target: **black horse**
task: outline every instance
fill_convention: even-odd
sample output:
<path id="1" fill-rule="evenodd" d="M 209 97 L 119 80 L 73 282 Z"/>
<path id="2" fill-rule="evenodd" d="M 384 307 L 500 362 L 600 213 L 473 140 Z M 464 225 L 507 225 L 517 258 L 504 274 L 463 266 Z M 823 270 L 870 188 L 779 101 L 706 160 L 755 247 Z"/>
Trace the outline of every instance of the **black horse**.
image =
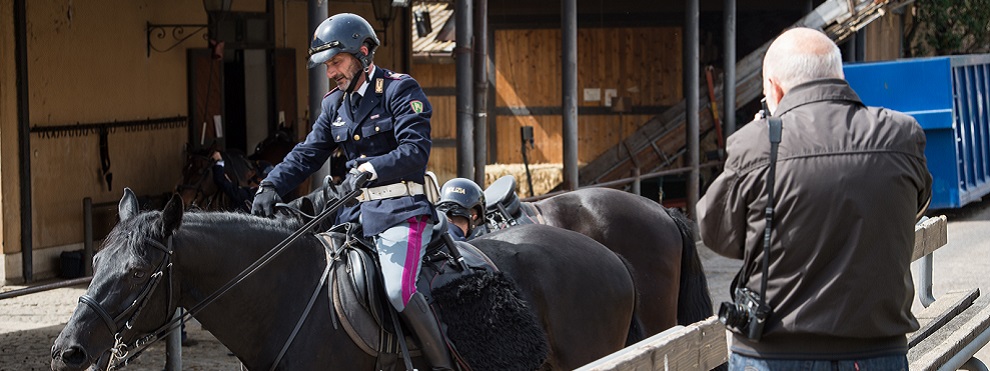
<path id="1" fill-rule="evenodd" d="M 115 226 L 94 258 L 94 278 L 73 315 L 52 346 L 53 370 L 80 370 L 94 363 L 104 368 L 115 342 L 127 344 L 164 325 L 177 306 L 192 308 L 290 234 L 295 226 L 286 226 L 286 219 L 266 219 L 244 214 L 203 212 L 184 214 L 179 197 L 173 197 L 163 211 L 138 212 L 137 200 L 127 189 L 119 207 L 120 222 Z M 542 369 L 573 369 L 622 348 L 630 338 L 631 323 L 635 322 L 635 289 L 631 275 L 620 258 L 596 242 L 580 234 L 556 228 L 535 225 L 507 230 L 471 242 L 495 261 L 498 268 L 516 282 L 521 296 L 529 305 L 544 328 L 551 352 Z M 269 369 L 303 311 L 326 265 L 324 249 L 313 235 L 305 235 L 286 250 L 197 314 L 196 318 L 250 369 Z M 352 342 L 344 330 L 334 330 L 328 309 L 327 288 L 323 287 L 305 323 L 276 368 L 287 370 L 372 370 L 376 361 Z M 425 369 L 422 359 L 413 359 L 420 369 Z"/>
<path id="2" fill-rule="evenodd" d="M 637 311 L 646 335 L 656 334 L 676 325 L 686 325 L 703 320 L 714 314 L 706 277 L 695 243 L 693 222 L 676 209 L 668 208 L 644 197 L 608 188 L 585 188 L 551 197 L 532 203 L 521 203 L 526 210 L 537 210 L 539 217 L 529 217 L 534 222 L 578 232 L 595 240 L 627 260 L 633 273 L 639 296 Z M 288 203 L 293 207 L 310 214 L 323 208 L 326 202 L 324 193 L 319 190 Z M 514 181 L 509 192 L 515 198 Z"/>
<path id="3" fill-rule="evenodd" d="M 703 320 L 714 314 L 706 277 L 695 244 L 693 222 L 676 209 L 667 208 L 647 198 L 608 188 L 585 188 L 551 197 L 532 203 L 540 213 L 544 224 L 575 231 L 590 237 L 625 258 L 631 265 L 639 295 L 638 311 L 647 334 L 656 334 L 675 325 L 686 325 Z"/>

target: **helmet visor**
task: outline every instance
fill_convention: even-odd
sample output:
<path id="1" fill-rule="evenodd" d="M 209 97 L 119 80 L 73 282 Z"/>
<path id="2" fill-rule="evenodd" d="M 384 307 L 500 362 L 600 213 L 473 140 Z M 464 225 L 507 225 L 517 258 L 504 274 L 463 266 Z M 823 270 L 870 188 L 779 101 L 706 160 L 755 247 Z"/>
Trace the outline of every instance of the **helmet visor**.
<path id="1" fill-rule="evenodd" d="M 325 63 L 336 55 L 340 53 L 341 49 L 341 44 L 337 41 L 331 41 L 331 42 L 309 49 L 309 56 L 307 66 L 308 69 L 312 69 Z"/>
<path id="2" fill-rule="evenodd" d="M 458 216 L 464 217 L 470 221 L 472 218 L 471 212 L 467 209 L 453 202 L 444 202 L 437 206 L 437 209 L 449 217 Z"/>

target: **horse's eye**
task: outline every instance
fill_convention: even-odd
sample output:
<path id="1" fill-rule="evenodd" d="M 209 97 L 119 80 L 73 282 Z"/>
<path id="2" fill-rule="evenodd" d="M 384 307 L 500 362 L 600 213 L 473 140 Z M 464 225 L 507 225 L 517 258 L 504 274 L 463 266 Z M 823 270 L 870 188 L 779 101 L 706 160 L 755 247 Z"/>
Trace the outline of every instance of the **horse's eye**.
<path id="1" fill-rule="evenodd" d="M 141 271 L 136 271 L 132 273 L 133 277 L 137 279 L 141 279 L 145 276 L 145 272 Z"/>

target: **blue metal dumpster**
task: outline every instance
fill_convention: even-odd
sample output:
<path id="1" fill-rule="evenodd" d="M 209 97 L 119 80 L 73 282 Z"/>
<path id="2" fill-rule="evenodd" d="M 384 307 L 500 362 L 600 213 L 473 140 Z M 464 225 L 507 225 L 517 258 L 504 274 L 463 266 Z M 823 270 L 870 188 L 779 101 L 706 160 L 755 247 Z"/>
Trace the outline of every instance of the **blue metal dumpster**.
<path id="1" fill-rule="evenodd" d="M 844 67 L 846 78 L 866 105 L 880 106 L 903 112 L 916 118 L 924 130 L 927 138 L 926 154 L 929 170 L 933 177 L 933 196 L 930 209 L 957 208 L 979 199 L 990 192 L 990 54 L 911 59 L 874 63 L 851 64 Z"/>

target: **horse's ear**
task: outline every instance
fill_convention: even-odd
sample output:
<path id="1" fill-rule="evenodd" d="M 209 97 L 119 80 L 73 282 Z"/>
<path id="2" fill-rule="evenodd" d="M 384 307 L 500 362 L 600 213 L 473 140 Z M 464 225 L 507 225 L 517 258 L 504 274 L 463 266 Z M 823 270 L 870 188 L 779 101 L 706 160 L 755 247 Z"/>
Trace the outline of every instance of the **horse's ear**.
<path id="1" fill-rule="evenodd" d="M 118 214 L 121 221 L 129 219 L 139 213 L 139 206 L 137 198 L 131 189 L 125 187 L 124 193 L 118 205 Z"/>
<path id="2" fill-rule="evenodd" d="M 183 202 L 181 198 L 178 194 L 174 194 L 166 204 L 162 213 L 162 233 L 166 236 L 171 235 L 172 232 L 179 228 L 184 210 L 183 209 Z"/>
<path id="3" fill-rule="evenodd" d="M 299 209 L 305 213 L 311 215 L 316 215 L 315 208 L 313 201 L 306 197 L 299 197 L 300 202 Z"/>

